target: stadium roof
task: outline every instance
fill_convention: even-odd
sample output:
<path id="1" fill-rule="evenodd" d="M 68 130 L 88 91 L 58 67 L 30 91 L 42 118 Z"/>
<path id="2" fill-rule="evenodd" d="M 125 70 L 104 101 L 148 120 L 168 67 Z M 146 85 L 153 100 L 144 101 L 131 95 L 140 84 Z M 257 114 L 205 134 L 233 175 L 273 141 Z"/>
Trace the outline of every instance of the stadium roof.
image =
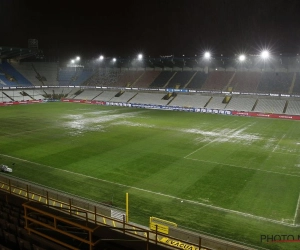
<path id="1" fill-rule="evenodd" d="M 32 57 L 36 57 L 40 55 L 42 51 L 38 49 L 26 48 L 8 47 L 6 47 L 0 46 L 0 59 L 11 59 L 20 60 L 26 58 Z"/>

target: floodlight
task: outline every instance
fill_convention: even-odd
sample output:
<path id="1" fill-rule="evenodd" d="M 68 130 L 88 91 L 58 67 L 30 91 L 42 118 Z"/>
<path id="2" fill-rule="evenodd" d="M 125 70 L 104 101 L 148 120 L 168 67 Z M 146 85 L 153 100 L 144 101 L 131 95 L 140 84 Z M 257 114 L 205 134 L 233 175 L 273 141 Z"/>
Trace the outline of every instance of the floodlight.
<path id="1" fill-rule="evenodd" d="M 139 54 L 138 57 L 139 60 L 142 60 L 143 56 L 142 54 Z"/>
<path id="2" fill-rule="evenodd" d="M 71 60 L 71 63 L 74 64 L 75 62 L 75 60 Z"/>
<path id="3" fill-rule="evenodd" d="M 113 62 L 116 62 L 116 58 L 113 58 Z"/>
<path id="4" fill-rule="evenodd" d="M 265 50 L 261 52 L 261 56 L 263 59 L 267 59 L 269 56 L 269 51 Z"/>
<path id="5" fill-rule="evenodd" d="M 246 58 L 245 55 L 241 54 L 239 57 L 239 61 L 241 62 L 245 61 Z"/>
<path id="6" fill-rule="evenodd" d="M 78 55 L 76 58 L 76 61 L 79 61 L 80 59 L 80 57 Z"/>
<path id="7" fill-rule="evenodd" d="M 204 58 L 207 59 L 209 59 L 211 56 L 210 52 L 205 52 L 204 54 Z"/>
<path id="8" fill-rule="evenodd" d="M 98 58 L 101 60 L 105 59 L 104 58 L 104 56 L 102 55 Z"/>

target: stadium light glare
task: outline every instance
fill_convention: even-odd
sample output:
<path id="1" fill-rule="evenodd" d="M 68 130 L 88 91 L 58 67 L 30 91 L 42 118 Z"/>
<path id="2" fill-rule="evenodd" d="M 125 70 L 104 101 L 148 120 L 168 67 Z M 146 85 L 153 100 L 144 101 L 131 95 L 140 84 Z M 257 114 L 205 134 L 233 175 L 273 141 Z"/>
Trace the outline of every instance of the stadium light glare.
<path id="1" fill-rule="evenodd" d="M 138 56 L 138 60 L 142 60 L 143 56 L 144 55 L 140 54 Z"/>
<path id="2" fill-rule="evenodd" d="M 75 62 L 75 60 L 72 59 L 71 62 L 73 65 Z"/>
<path id="3" fill-rule="evenodd" d="M 99 60 L 103 60 L 104 58 L 104 56 L 102 54 L 99 58 Z"/>
<path id="4" fill-rule="evenodd" d="M 204 53 L 204 58 L 206 59 L 210 59 L 211 56 L 210 51 L 209 53 L 208 51 Z"/>
<path id="5" fill-rule="evenodd" d="M 239 57 L 239 61 L 241 62 L 245 61 L 246 57 L 244 54 L 241 54 Z"/>
<path id="6" fill-rule="evenodd" d="M 116 62 L 116 58 L 111 59 L 114 61 L 112 62 Z"/>
<path id="7" fill-rule="evenodd" d="M 269 57 L 269 51 L 265 50 L 264 49 L 261 53 L 261 57 L 264 59 L 268 59 Z"/>
<path id="8" fill-rule="evenodd" d="M 76 58 L 76 61 L 79 61 L 80 59 L 80 57 L 78 55 Z"/>

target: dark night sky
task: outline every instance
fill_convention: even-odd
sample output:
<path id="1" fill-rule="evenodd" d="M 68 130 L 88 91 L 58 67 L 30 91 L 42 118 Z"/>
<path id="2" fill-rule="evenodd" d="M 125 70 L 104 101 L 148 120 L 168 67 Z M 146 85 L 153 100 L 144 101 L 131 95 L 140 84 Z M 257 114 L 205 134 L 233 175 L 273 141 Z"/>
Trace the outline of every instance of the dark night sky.
<path id="1" fill-rule="evenodd" d="M 46 56 L 56 56 L 64 58 L 80 55 L 85 58 L 91 58 L 103 54 L 107 56 L 118 56 L 122 57 L 133 56 L 140 52 L 147 56 L 171 55 L 180 56 L 184 54 L 188 56 L 199 55 L 206 49 L 210 49 L 216 54 L 232 55 L 242 51 L 248 53 L 257 53 L 260 48 L 268 47 L 275 53 L 300 53 L 300 0 L 158 0 L 136 0 L 123 0 L 119 1 L 101 0 L 93 1 L 43 0 L 39 1 L 19 0 L 0 0 L 0 45 L 7 46 L 27 47 L 27 38 L 35 38 L 39 40 L 39 47 L 44 50 Z"/>

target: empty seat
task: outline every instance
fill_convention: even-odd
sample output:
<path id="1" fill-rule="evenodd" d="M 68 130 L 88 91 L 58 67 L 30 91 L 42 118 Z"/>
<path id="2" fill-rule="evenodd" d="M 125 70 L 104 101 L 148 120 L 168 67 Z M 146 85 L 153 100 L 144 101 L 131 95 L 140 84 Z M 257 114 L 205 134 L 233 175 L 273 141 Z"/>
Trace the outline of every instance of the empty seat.
<path id="1" fill-rule="evenodd" d="M 31 243 L 28 241 L 24 239 L 17 237 L 19 248 L 21 250 L 32 250 Z"/>

